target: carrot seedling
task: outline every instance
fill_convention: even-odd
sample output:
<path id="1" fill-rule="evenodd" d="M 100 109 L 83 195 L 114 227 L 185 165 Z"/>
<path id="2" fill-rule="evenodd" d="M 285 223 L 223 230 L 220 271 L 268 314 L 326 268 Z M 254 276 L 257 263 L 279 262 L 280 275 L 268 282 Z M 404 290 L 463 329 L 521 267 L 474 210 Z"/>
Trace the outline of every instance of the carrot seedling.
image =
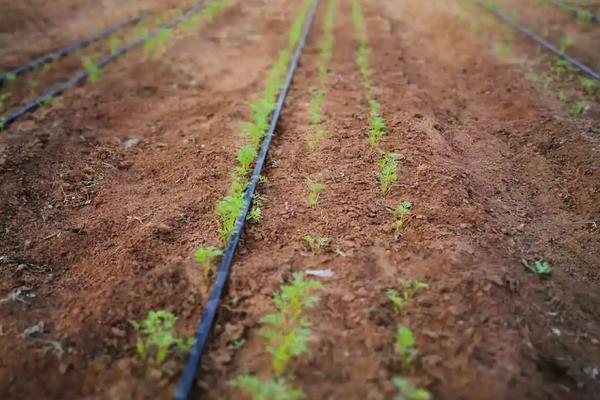
<path id="1" fill-rule="evenodd" d="M 319 193 L 327 187 L 324 183 L 314 182 L 308 178 L 306 178 L 306 184 L 309 190 L 308 199 L 308 203 L 311 208 L 316 208 L 318 203 Z"/>
<path id="2" fill-rule="evenodd" d="M 88 76 L 88 80 L 93 84 L 97 84 L 100 78 L 101 72 L 100 68 L 94 60 L 90 57 L 82 57 L 82 64 Z"/>
<path id="3" fill-rule="evenodd" d="M 395 208 L 387 208 L 388 212 L 395 218 L 394 225 L 396 232 L 399 232 L 403 227 L 405 222 L 405 218 L 411 213 L 412 209 L 412 203 L 408 201 L 404 201 L 399 205 Z"/>
<path id="4" fill-rule="evenodd" d="M 394 399 L 395 400 L 430 400 L 432 397 L 430 393 L 426 390 L 418 387 L 411 381 L 405 378 L 399 377 L 395 377 L 393 382 L 396 387 L 398 392 Z"/>
<path id="5" fill-rule="evenodd" d="M 202 265 L 203 269 L 203 275 L 205 280 L 208 281 L 208 280 L 212 274 L 212 264 L 214 259 L 219 256 L 223 254 L 222 250 L 213 246 L 209 246 L 198 249 L 195 253 L 195 257 L 196 261 Z"/>
<path id="6" fill-rule="evenodd" d="M 284 379 L 279 379 L 264 381 L 257 377 L 245 374 L 237 377 L 229 382 L 230 385 L 239 389 L 246 393 L 252 400 L 298 400 L 303 399 L 306 397 L 302 391 L 297 389 L 292 389 L 288 387 Z"/>
<path id="7" fill-rule="evenodd" d="M 153 361 L 157 364 L 162 364 L 171 351 L 178 355 L 182 355 L 190 349 L 194 342 L 194 338 L 184 338 L 176 336 L 175 325 L 177 318 L 170 312 L 163 310 L 150 311 L 147 316 L 142 322 L 130 321 L 134 329 L 142 336 L 137 339 L 136 348 L 138 354 L 143 360 L 147 360 L 149 356 L 153 353 Z"/>
<path id="8" fill-rule="evenodd" d="M 540 277 L 547 277 L 551 275 L 551 266 L 549 262 L 543 260 L 535 261 L 532 265 L 526 260 L 522 260 L 522 264 L 524 268 Z"/>
<path id="9" fill-rule="evenodd" d="M 402 154 L 389 152 L 387 153 L 383 153 L 377 163 L 380 169 L 378 176 L 380 183 L 380 190 L 382 194 L 387 194 L 392 184 L 396 182 L 398 178 L 397 173 L 398 161 L 402 158 Z"/>
<path id="10" fill-rule="evenodd" d="M 401 362 L 404 367 L 408 367 L 416 357 L 418 352 L 414 345 L 414 337 L 412 332 L 410 328 L 399 326 L 397 330 L 395 341 L 395 349 L 396 353 L 399 357 Z"/>
<path id="11" fill-rule="evenodd" d="M 315 236 L 309 234 L 302 236 L 302 238 L 309 248 L 313 254 L 317 253 L 325 246 L 330 243 L 330 238 L 325 236 Z"/>

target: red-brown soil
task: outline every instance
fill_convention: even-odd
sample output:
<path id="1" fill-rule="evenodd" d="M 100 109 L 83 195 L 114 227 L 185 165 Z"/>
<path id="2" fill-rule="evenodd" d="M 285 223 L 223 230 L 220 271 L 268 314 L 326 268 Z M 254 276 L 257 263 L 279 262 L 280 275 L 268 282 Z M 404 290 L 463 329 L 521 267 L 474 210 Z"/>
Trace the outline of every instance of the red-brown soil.
<path id="1" fill-rule="evenodd" d="M 258 188 L 264 200 L 261 223 L 248 225 L 236 256 L 228 287 L 198 377 L 198 398 L 242 398 L 227 382 L 247 371 L 270 378 L 270 363 L 260 331 L 259 318 L 272 310 L 271 297 L 293 272 L 319 268 L 331 269 L 335 276 L 322 280 L 321 302 L 309 315 L 313 325 L 308 354 L 297 361 L 289 384 L 304 390 L 309 399 L 393 399 L 392 377 L 405 374 L 440 399 L 595 399 L 600 383 L 600 293 L 600 119 L 594 97 L 585 97 L 593 107 L 584 118 L 574 118 L 556 96 L 556 87 L 584 96 L 574 81 L 554 82 L 548 89 L 534 83 L 527 75 L 531 68 L 547 68 L 531 44 L 515 36 L 517 57 L 530 59 L 524 63 L 500 56 L 494 47 L 498 23 L 485 17 L 475 33 L 455 16 L 459 10 L 480 21 L 483 10 L 457 2 L 363 0 L 363 8 L 372 49 L 373 81 L 388 130 L 381 147 L 404 155 L 397 184 L 383 197 L 376 178 L 378 152 L 368 144 L 369 109 L 355 60 L 356 43 L 348 1 L 340 1 L 334 28 L 335 42 L 324 106 L 324 125 L 330 134 L 313 153 L 305 146 L 313 131 L 309 115 L 310 91 L 318 86 L 317 58 L 326 2 L 321 3 L 264 169 L 269 183 Z M 208 289 L 191 254 L 200 245 L 220 245 L 214 205 L 225 194 L 239 141 L 239 123 L 248 117 L 247 102 L 257 97 L 279 49 L 286 45 L 288 25 L 301 4 L 290 0 L 237 2 L 212 21 L 152 57 L 135 51 L 108 68 L 97 86 L 83 86 L 65 94 L 60 108 L 41 110 L 0 133 L 0 298 L 25 287 L 36 297 L 0 303 L 0 398 L 62 399 L 67 398 L 169 398 L 183 362 L 172 358 L 160 372 L 143 368 L 135 356 L 135 334 L 127 320 L 141 320 L 150 309 L 167 309 L 179 316 L 178 329 L 184 335 L 194 334 Z M 399 324 L 412 328 L 420 355 L 408 370 L 400 368 L 393 351 L 394 331 Z M 397 314 L 393 311 L 384 290 L 399 287 L 398 277 L 424 280 L 430 285 Z M 411 200 L 414 209 L 400 236 L 395 234 L 387 207 Z M 520 260 L 547 259 L 553 266 L 552 277 L 542 280 L 524 271 Z M 301 241 L 304 234 L 328 235 L 332 242 L 321 254 L 311 254 Z M 307 207 L 306 176 L 327 184 L 315 209 Z M 59 341 L 65 352 L 60 359 L 38 339 Z M 31 338 L 21 337 L 23 331 L 43 320 L 43 330 Z M 539 7 L 540 18 L 551 18 L 552 9 Z M 133 148 L 124 148 L 125 139 L 141 139 Z M 70 2 L 61 1 L 54 7 L 66 9 Z"/>

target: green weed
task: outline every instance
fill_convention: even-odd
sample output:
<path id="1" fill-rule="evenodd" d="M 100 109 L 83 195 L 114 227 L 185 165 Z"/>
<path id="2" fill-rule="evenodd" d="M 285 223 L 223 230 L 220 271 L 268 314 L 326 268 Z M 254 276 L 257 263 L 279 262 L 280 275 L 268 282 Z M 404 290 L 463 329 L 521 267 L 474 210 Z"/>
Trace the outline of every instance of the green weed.
<path id="1" fill-rule="evenodd" d="M 319 253 L 322 248 L 330 243 L 330 238 L 325 236 L 315 236 L 309 234 L 302 236 L 302 238 L 309 248 L 313 254 Z"/>
<path id="2" fill-rule="evenodd" d="M 395 352 L 399 357 L 402 364 L 405 368 L 409 366 L 416 357 L 418 353 L 417 349 L 415 348 L 414 337 L 412 331 L 406 327 L 398 326 L 395 341 Z"/>
<path id="3" fill-rule="evenodd" d="M 306 178 L 306 184 L 308 188 L 309 192 L 308 197 L 308 203 L 311 208 L 315 208 L 317 207 L 319 195 L 321 191 L 323 191 L 326 187 L 325 183 L 314 182 L 308 178 Z"/>
<path id="4" fill-rule="evenodd" d="M 288 387 L 284 379 L 279 379 L 264 381 L 252 375 L 241 375 L 230 381 L 230 385 L 244 391 L 253 400 L 298 400 L 303 399 L 306 397 L 302 391 L 297 389 L 292 389 Z"/>
<path id="5" fill-rule="evenodd" d="M 393 382 L 396 387 L 398 392 L 394 399 L 395 400 L 430 400 L 432 397 L 430 393 L 427 390 L 419 388 L 412 382 L 405 378 L 399 377 L 395 377 Z"/>
<path id="6" fill-rule="evenodd" d="M 212 264 L 214 259 L 219 256 L 223 254 L 223 250 L 213 246 L 209 246 L 198 249 L 195 253 L 195 257 L 196 261 L 202 264 L 204 278 L 207 282 L 212 274 Z"/>
<path id="7" fill-rule="evenodd" d="M 176 336 L 175 325 L 177 318 L 170 312 L 163 310 L 156 311 L 150 311 L 147 316 L 142 322 L 130 321 L 134 329 L 139 332 L 140 336 L 137 340 L 136 345 L 136 349 L 139 356 L 144 360 L 148 359 L 152 351 L 155 354 L 153 359 L 156 364 L 162 364 L 171 351 L 178 355 L 183 355 L 190 349 L 194 342 L 193 338 L 184 338 Z"/>
<path id="8" fill-rule="evenodd" d="M 144 52 L 148 55 L 150 55 L 154 53 L 156 48 L 156 39 L 153 37 L 147 37 L 144 41 Z"/>
<path id="9" fill-rule="evenodd" d="M 598 86 L 597 81 L 593 79 L 585 77 L 580 77 L 580 83 L 585 93 L 592 95 L 595 91 Z"/>
<path id="10" fill-rule="evenodd" d="M 378 165 L 380 169 L 378 174 L 378 178 L 380 183 L 380 190 L 382 194 L 387 194 L 392 184 L 396 182 L 398 178 L 397 173 L 398 162 L 402 157 L 402 155 L 398 153 L 388 152 L 384 152 L 378 161 Z"/>
<path id="11" fill-rule="evenodd" d="M 546 261 L 542 260 L 536 261 L 532 264 L 529 264 L 527 260 L 522 260 L 522 265 L 529 271 L 541 277 L 547 277 L 551 275 L 551 265 Z"/>

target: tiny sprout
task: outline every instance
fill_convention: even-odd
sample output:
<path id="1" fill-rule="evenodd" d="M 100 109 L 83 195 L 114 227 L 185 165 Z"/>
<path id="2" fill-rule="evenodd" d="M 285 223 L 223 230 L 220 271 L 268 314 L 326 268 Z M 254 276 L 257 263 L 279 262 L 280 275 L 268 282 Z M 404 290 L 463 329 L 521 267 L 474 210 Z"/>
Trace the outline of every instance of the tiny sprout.
<path id="1" fill-rule="evenodd" d="M 251 375 L 240 375 L 229 382 L 230 385 L 239 389 L 248 394 L 252 400 L 269 400 L 273 399 L 282 400 L 298 400 L 303 399 L 306 397 L 301 390 L 293 389 L 288 388 L 284 379 L 283 378 L 267 381 L 263 381 L 259 378 Z"/>
<path id="2" fill-rule="evenodd" d="M 550 276 L 551 272 L 551 266 L 548 261 L 540 260 L 532 264 L 529 264 L 527 260 L 522 260 L 523 266 L 529 271 L 541 277 L 546 277 Z"/>
<path id="3" fill-rule="evenodd" d="M 302 238 L 312 252 L 316 254 L 325 246 L 330 243 L 330 238 L 325 236 L 315 236 L 308 234 L 302 237 Z"/>
<path id="4" fill-rule="evenodd" d="M 395 344 L 395 350 L 398 355 L 403 366 L 406 367 L 410 365 L 417 355 L 418 351 L 414 346 L 414 337 L 412 331 L 406 327 L 398 326 L 396 335 Z"/>
<path id="5" fill-rule="evenodd" d="M 94 60 L 89 57 L 83 57 L 82 62 L 83 66 L 88 76 L 89 81 L 94 85 L 98 83 L 101 74 L 101 70 Z"/>
<path id="6" fill-rule="evenodd" d="M 109 48 L 110 52 L 112 55 L 116 54 L 116 53 L 119 48 L 120 42 L 119 38 L 115 36 L 111 36 L 109 39 Z"/>
<path id="7" fill-rule="evenodd" d="M 308 178 L 306 180 L 306 185 L 308 186 L 309 192 L 308 199 L 308 203 L 311 208 L 316 208 L 318 203 L 319 193 L 326 188 L 326 185 L 323 183 L 314 182 Z"/>
<path id="8" fill-rule="evenodd" d="M 566 93 L 562 91 L 561 90 L 558 94 L 558 100 L 562 102 L 566 102 L 568 101 L 568 97 Z"/>
<path id="9" fill-rule="evenodd" d="M 421 388 L 416 387 L 414 383 L 409 380 L 405 378 L 400 377 L 396 377 L 393 381 L 398 391 L 397 395 L 395 396 L 394 400 L 430 400 L 432 397 L 430 393 L 426 390 Z"/>
<path id="10" fill-rule="evenodd" d="M 223 254 L 222 250 L 213 246 L 209 246 L 198 249 L 195 253 L 195 257 L 196 261 L 202 264 L 203 268 L 203 273 L 205 280 L 209 279 L 212 273 L 212 269 L 211 269 L 214 258 Z"/>
<path id="11" fill-rule="evenodd" d="M 412 207 L 412 203 L 408 201 L 405 201 L 395 208 L 388 207 L 388 211 L 395 217 L 394 226 L 397 232 L 401 230 L 404 225 L 405 221 L 405 217 L 411 213 Z"/>
<path id="12" fill-rule="evenodd" d="M 571 107 L 571 113 L 576 116 L 579 117 L 584 115 L 589 111 L 590 107 L 590 105 L 586 102 L 581 100 L 573 103 Z"/>

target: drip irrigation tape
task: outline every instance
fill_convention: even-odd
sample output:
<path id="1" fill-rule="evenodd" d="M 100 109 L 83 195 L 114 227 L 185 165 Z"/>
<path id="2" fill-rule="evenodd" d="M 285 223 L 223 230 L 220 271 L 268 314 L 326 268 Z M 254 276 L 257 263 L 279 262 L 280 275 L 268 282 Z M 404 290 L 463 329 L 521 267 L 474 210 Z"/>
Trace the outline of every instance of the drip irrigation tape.
<path id="1" fill-rule="evenodd" d="M 556 0 L 545 0 L 554 5 L 571 13 L 577 17 L 583 16 L 587 15 L 590 21 L 596 23 L 600 23 L 600 16 L 595 14 L 583 8 L 571 4 Z"/>
<path id="2" fill-rule="evenodd" d="M 271 117 L 269 128 L 262 143 L 250 181 L 249 185 L 244 195 L 244 202 L 219 266 L 216 277 L 197 331 L 196 340 L 191 350 L 174 397 L 175 400 L 187 400 L 191 393 L 197 371 L 219 304 L 231 267 L 235 251 L 241 235 L 261 173 L 281 112 L 309 32 L 311 28 L 319 0 L 313 0 L 301 37 L 296 47 L 294 55 L 288 67 L 286 78 L 283 86 L 280 91 L 276 107 Z"/>
<path id="3" fill-rule="evenodd" d="M 524 35 L 536 42 L 542 47 L 568 62 L 582 72 L 599 81 L 600 81 L 600 74 L 578 60 L 570 56 L 553 45 L 537 34 L 530 31 L 524 26 L 497 10 L 489 8 L 483 0 L 477 0 L 479 4 L 492 13 L 501 20 Z"/>
<path id="4" fill-rule="evenodd" d="M 13 112 L 0 118 L 0 128 L 5 128 L 27 113 L 33 112 L 43 105 L 45 101 L 60 95 L 66 90 L 71 87 L 86 80 L 90 76 L 85 69 L 81 69 L 70 78 L 57 84 L 41 96 Z M 120 47 L 114 52 L 101 59 L 96 65 L 101 69 L 131 49 L 141 45 L 148 39 L 152 39 L 157 36 L 159 31 L 163 29 L 171 29 L 186 19 L 199 12 L 214 0 L 209 0 L 201 3 L 193 7 L 179 16 L 168 22 L 159 26 L 159 27 L 147 34 L 127 44 Z"/>
<path id="5" fill-rule="evenodd" d="M 54 61 L 67 55 L 79 49 L 85 48 L 91 44 L 112 34 L 128 26 L 135 24 L 141 20 L 146 13 L 143 13 L 137 16 L 116 24 L 87 38 L 74 42 L 67 46 L 40 56 L 9 71 L 5 72 L 0 75 L 0 88 L 7 81 L 7 77 L 12 75 L 16 77 L 45 64 Z"/>

